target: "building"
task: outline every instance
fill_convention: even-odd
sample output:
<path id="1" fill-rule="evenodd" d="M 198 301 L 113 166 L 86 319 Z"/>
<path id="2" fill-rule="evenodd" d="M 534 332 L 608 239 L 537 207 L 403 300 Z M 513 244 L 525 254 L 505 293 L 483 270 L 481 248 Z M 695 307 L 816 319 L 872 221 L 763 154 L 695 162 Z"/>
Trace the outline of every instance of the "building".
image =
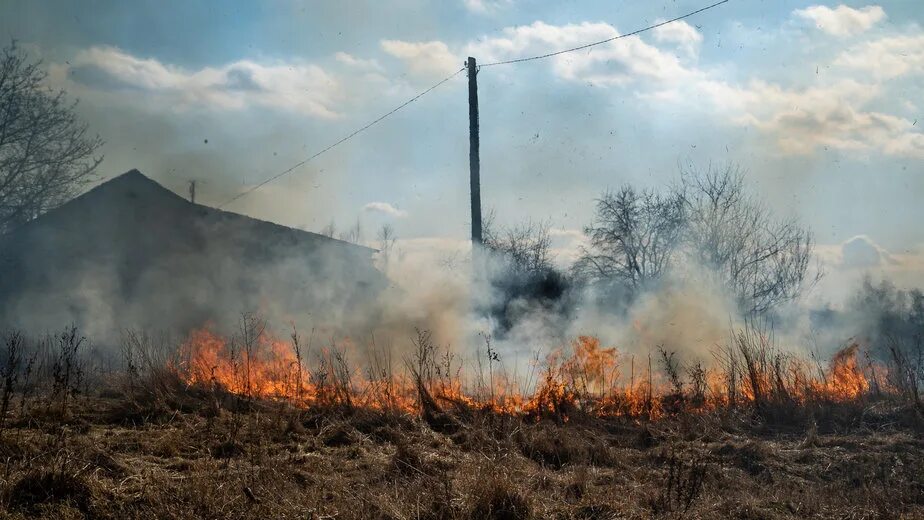
<path id="1" fill-rule="evenodd" d="M 386 279 L 372 264 L 375 250 L 323 236 L 192 203 L 151 180 L 135 169 L 104 183 L 0 238 L 0 315 L 7 325 L 27 329 L 54 330 L 73 322 L 104 334 L 127 328 L 187 329 L 209 322 L 230 323 L 243 312 L 257 312 L 273 320 L 309 322 L 322 326 L 346 326 L 366 320 Z"/>

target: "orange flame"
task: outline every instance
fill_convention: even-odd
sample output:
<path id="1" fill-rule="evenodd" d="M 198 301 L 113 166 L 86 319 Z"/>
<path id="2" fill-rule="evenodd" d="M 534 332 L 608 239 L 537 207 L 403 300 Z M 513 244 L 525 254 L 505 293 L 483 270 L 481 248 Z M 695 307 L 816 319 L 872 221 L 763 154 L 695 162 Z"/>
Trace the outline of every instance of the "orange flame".
<path id="1" fill-rule="evenodd" d="M 266 399 L 282 398 L 298 401 L 309 398 L 314 393 L 307 371 L 302 370 L 301 363 L 289 345 L 262 333 L 252 344 L 236 345 L 213 333 L 207 327 L 192 332 L 181 348 L 181 357 L 184 366 L 180 369 L 188 384 L 216 385 L 231 393 Z"/>
<path id="2" fill-rule="evenodd" d="M 836 353 L 819 377 L 810 377 L 805 363 L 789 358 L 779 358 L 774 365 L 737 374 L 706 369 L 701 370 L 696 381 L 688 384 L 689 396 L 678 396 L 649 365 L 638 371 L 632 358 L 629 382 L 620 380 L 618 350 L 613 347 L 605 348 L 594 336 L 580 336 L 570 344 L 570 356 L 557 349 L 547 357 L 543 376 L 532 395 L 523 395 L 518 382 L 499 377 L 489 383 L 491 392 L 466 392 L 460 369 L 435 366 L 431 378 L 422 382 L 435 399 L 447 404 L 504 413 L 556 418 L 565 421 L 577 411 L 600 416 L 618 416 L 657 419 L 680 404 L 686 411 L 701 411 L 754 401 L 783 391 L 788 399 L 802 402 L 818 398 L 838 402 L 856 399 L 869 392 L 870 384 L 858 361 L 859 346 L 854 344 Z M 284 400 L 299 406 L 326 405 L 344 405 L 415 412 L 418 408 L 418 390 L 415 380 L 407 374 L 391 374 L 388 370 L 368 371 L 364 375 L 350 371 L 343 353 L 335 349 L 324 349 L 318 354 L 319 362 L 311 371 L 292 344 L 275 339 L 265 332 L 247 342 L 236 339 L 226 340 L 205 327 L 191 333 L 180 349 L 180 363 L 172 368 L 187 384 L 204 386 L 255 399 Z"/>
<path id="3" fill-rule="evenodd" d="M 857 398 L 868 391 L 870 387 L 869 382 L 861 369 L 858 361 L 859 345 L 854 343 L 836 353 L 832 358 L 829 365 L 827 377 L 815 388 L 829 399 L 837 401 L 848 401 Z"/>

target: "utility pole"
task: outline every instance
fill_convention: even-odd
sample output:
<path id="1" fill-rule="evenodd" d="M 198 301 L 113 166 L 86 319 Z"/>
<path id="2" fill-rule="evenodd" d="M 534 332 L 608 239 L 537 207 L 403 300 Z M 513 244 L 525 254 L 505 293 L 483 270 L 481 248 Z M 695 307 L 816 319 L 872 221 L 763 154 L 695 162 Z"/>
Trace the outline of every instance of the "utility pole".
<path id="1" fill-rule="evenodd" d="M 477 69 L 475 57 L 468 57 L 467 63 L 470 130 L 470 184 L 471 206 L 471 237 L 474 261 L 478 256 L 477 250 L 483 245 L 480 187 L 479 127 L 479 122 L 477 88 Z"/>
<path id="2" fill-rule="evenodd" d="M 195 204 L 196 188 L 197 180 L 190 180 L 189 183 L 189 191 L 190 201 Z"/>

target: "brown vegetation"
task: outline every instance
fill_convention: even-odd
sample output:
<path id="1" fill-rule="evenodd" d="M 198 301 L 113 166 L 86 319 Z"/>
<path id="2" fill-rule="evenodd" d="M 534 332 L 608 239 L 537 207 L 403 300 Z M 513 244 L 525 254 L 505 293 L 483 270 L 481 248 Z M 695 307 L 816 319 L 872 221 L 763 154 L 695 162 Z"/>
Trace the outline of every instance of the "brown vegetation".
<path id="1" fill-rule="evenodd" d="M 72 329 L 43 341 L 39 356 L 13 336 L 17 366 L 2 373 L 23 375 L 29 363 L 32 390 L 26 391 L 21 377 L 10 383 L 0 435 L 0 518 L 307 518 L 432 519 L 783 518 L 920 518 L 924 513 L 924 420 L 916 404 L 902 395 L 845 383 L 857 373 L 848 364 L 824 371 L 824 378 L 802 379 L 783 356 L 753 334 L 743 332 L 719 375 L 741 395 L 711 395 L 701 366 L 681 367 L 670 353 L 662 352 L 665 390 L 646 380 L 643 387 L 613 390 L 611 362 L 618 353 L 584 337 L 573 346 L 576 353 L 550 365 L 534 396 L 512 407 L 515 397 L 503 387 L 462 392 L 452 360 L 439 355 L 425 332 L 416 339 L 417 355 L 407 361 L 415 396 L 405 396 L 399 376 L 379 377 L 378 396 L 345 375 L 352 373 L 343 357 L 324 355 L 322 368 L 292 367 L 308 373 L 307 387 L 290 380 L 300 394 L 322 390 L 323 400 L 272 399 L 243 368 L 235 376 L 241 387 L 229 388 L 215 380 L 187 382 L 170 355 L 157 355 L 157 340 L 141 334 L 127 334 L 123 354 L 130 369 L 104 373 L 80 356 L 83 339 Z M 251 337 L 251 358 L 238 358 L 240 368 L 259 358 L 257 337 Z M 637 411 L 613 396 L 625 400 L 641 395 Z M 252 377 L 263 369 L 250 363 Z"/>
<path id="2" fill-rule="evenodd" d="M 498 418 L 465 424 L 455 435 L 438 434 L 417 418 L 378 411 L 302 410 L 283 404 L 254 403 L 249 410 L 211 412 L 205 400 L 199 408 L 139 423 L 117 416 L 125 407 L 124 398 L 82 398 L 74 403 L 69 421 L 56 417 L 15 418 L 3 434 L 2 516 L 10 518 L 579 518 L 916 518 L 924 514 L 924 443 L 920 439 L 920 426 L 902 426 L 907 410 L 879 405 L 866 411 L 866 419 L 843 431 L 827 433 L 771 433 L 719 415 L 665 419 L 646 425 L 616 420 L 576 420 L 563 425 Z"/>

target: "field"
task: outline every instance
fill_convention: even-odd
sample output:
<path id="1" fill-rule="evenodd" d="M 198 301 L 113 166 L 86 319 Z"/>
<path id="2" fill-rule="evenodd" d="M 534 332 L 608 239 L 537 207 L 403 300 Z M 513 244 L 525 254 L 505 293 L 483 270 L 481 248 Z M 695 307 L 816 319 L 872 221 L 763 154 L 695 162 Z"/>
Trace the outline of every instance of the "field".
<path id="1" fill-rule="evenodd" d="M 855 423 L 825 431 L 769 431 L 740 417 L 684 417 L 646 425 L 614 420 L 533 423 L 495 416 L 481 417 L 451 434 L 438 433 L 417 417 L 369 412 L 299 411 L 286 406 L 254 405 L 247 411 L 219 411 L 187 403 L 185 411 L 164 409 L 150 415 L 117 398 L 80 399 L 67 420 L 38 413 L 9 425 L 2 435 L 4 517 L 13 518 L 579 518 L 924 518 L 924 449 L 919 418 L 883 404 L 870 406 Z"/>
<path id="2" fill-rule="evenodd" d="M 741 385 L 757 389 L 758 396 L 742 391 L 736 399 L 710 392 L 697 404 L 695 370 L 672 391 L 670 356 L 664 355 L 665 388 L 633 389 L 576 395 L 572 358 L 547 366 L 544 380 L 528 400 L 511 405 L 514 396 L 473 398 L 440 383 L 425 335 L 419 337 L 416 365 L 408 365 L 414 397 L 395 375 L 384 385 L 337 382 L 337 366 L 350 373 L 338 356 L 327 357 L 333 365 L 315 367 L 296 392 L 312 394 L 311 400 L 257 395 L 255 388 L 282 387 L 249 380 L 257 372 L 256 353 L 238 358 L 246 391 L 229 384 L 191 382 L 191 373 L 169 363 L 145 366 L 126 349 L 127 369 L 91 380 L 89 365 L 79 362 L 80 338 L 66 333 L 51 339 L 43 356 L 21 355 L 6 363 L 0 434 L 2 518 L 229 518 L 376 519 L 533 518 L 592 519 L 625 518 L 924 518 L 924 423 L 919 405 L 899 392 L 873 387 L 858 366 L 846 365 L 867 382 L 855 396 L 833 363 L 823 377 L 838 393 L 813 381 L 801 381 L 816 393 L 797 393 L 794 380 L 757 384 L 744 374 Z M 575 353 L 585 361 L 601 355 L 576 342 Z M 640 408 L 626 399 L 644 394 Z M 594 381 L 585 362 L 581 378 Z M 37 375 L 46 363 L 47 381 Z"/>

